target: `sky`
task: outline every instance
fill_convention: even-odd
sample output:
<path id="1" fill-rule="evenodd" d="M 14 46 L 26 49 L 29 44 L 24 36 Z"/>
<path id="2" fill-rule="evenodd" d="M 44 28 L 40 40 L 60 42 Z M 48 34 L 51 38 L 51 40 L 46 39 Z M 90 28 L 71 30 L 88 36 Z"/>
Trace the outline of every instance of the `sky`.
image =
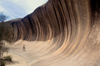
<path id="1" fill-rule="evenodd" d="M 31 13 L 38 7 L 46 3 L 48 0 L 0 0 L 0 12 L 2 12 L 9 17 L 7 20 L 15 19 L 18 18 L 22 18 Z"/>

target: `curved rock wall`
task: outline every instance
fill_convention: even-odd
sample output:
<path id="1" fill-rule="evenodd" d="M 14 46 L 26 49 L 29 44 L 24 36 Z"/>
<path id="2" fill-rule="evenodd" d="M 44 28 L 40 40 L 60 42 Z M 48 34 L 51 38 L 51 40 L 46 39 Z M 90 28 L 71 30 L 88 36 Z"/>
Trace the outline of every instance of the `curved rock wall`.
<path id="1" fill-rule="evenodd" d="M 100 27 L 100 3 L 99 5 L 100 1 L 98 0 L 49 0 L 46 4 L 38 8 L 32 13 L 27 16 L 21 20 L 12 23 L 12 24 L 14 28 L 14 39 L 15 41 L 21 39 L 27 41 L 31 41 L 39 43 L 38 46 L 38 47 L 33 45 L 29 47 L 36 49 L 30 49 L 30 52 L 27 52 L 26 54 L 30 53 L 31 56 L 32 54 L 34 55 L 30 58 L 34 58 L 29 61 L 29 65 L 32 66 L 100 66 Z M 37 55 L 38 53 L 38 59 L 34 59 Z M 40 51 L 38 52 L 34 51 L 36 50 Z M 41 42 L 42 40 L 42 44 Z M 44 45 L 43 43 L 44 41 Z"/>

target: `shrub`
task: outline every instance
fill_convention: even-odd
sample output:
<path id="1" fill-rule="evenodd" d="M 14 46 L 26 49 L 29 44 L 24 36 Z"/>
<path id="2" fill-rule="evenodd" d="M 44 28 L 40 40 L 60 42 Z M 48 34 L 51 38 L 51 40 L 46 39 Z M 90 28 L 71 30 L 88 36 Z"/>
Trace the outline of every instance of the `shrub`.
<path id="1" fill-rule="evenodd" d="M 10 42 L 13 40 L 13 29 L 11 23 L 5 22 L 1 23 L 0 24 L 0 41 L 4 40 Z"/>
<path id="2" fill-rule="evenodd" d="M 12 62 L 12 60 L 11 56 L 8 56 L 4 57 L 5 62 L 6 61 L 8 61 Z"/>
<path id="3" fill-rule="evenodd" d="M 5 64 L 4 60 L 0 60 L 1 64 L 0 66 L 5 66 Z"/>

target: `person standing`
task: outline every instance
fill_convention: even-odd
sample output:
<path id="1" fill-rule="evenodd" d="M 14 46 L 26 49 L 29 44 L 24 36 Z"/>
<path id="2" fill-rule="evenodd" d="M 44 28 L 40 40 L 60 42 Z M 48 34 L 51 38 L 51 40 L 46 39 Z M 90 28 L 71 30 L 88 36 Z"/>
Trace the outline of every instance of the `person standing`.
<path id="1" fill-rule="evenodd" d="M 23 51 L 25 51 L 25 43 L 23 46 Z"/>

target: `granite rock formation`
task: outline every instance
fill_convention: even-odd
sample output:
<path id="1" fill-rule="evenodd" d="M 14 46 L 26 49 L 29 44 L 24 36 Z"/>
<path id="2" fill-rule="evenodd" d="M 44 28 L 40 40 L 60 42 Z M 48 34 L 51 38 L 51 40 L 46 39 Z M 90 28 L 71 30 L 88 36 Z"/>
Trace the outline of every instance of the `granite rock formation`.
<path id="1" fill-rule="evenodd" d="M 20 20 L 12 23 L 12 25 L 14 29 L 14 41 L 21 40 L 19 39 L 24 40 L 21 42 L 22 44 L 17 43 L 16 47 L 19 48 L 21 47 L 24 41 L 27 41 L 31 44 L 27 44 L 27 50 L 26 52 L 22 52 L 23 53 L 19 55 L 21 55 L 26 59 L 29 65 L 30 66 L 100 66 L 100 0 L 49 0 L 47 3 L 42 6 L 38 8 L 32 13 Z M 17 50 L 16 51 L 21 52 L 21 51 Z M 15 53 L 18 54 L 17 52 Z"/>

